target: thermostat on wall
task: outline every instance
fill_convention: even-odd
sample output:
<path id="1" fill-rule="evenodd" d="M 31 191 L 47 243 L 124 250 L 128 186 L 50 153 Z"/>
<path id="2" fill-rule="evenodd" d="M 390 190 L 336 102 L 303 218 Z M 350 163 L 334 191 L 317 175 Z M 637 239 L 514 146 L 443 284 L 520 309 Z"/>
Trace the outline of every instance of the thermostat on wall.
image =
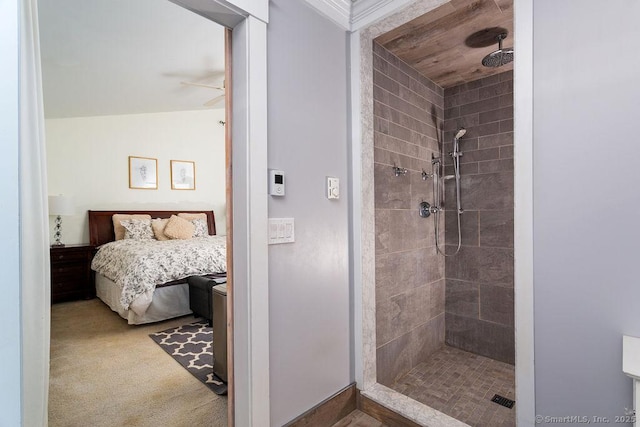
<path id="1" fill-rule="evenodd" d="M 273 196 L 284 196 L 285 194 L 284 172 L 280 170 L 269 169 L 269 194 Z"/>

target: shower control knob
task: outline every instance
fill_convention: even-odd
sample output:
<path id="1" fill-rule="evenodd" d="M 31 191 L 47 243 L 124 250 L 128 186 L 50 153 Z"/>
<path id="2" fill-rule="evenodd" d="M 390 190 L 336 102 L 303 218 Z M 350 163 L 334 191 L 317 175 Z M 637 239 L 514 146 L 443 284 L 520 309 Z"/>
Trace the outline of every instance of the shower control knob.
<path id="1" fill-rule="evenodd" d="M 426 202 L 421 202 L 419 206 L 419 213 L 420 217 L 425 218 L 429 217 L 432 213 L 430 204 Z"/>

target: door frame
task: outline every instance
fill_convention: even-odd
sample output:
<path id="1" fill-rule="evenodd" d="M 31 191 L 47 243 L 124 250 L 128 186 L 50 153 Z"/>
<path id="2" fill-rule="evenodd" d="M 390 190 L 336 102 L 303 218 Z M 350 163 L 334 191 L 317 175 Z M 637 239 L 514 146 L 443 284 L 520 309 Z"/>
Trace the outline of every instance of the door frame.
<path id="1" fill-rule="evenodd" d="M 420 0 L 408 5 L 400 3 L 394 11 L 386 10 L 385 15 L 375 20 L 362 21 L 350 34 L 350 85 L 352 194 L 356 195 L 352 205 L 351 263 L 353 271 L 354 301 L 354 361 L 356 382 L 362 394 L 402 414 L 411 414 L 432 425 L 447 425 L 447 421 L 439 419 L 442 414 L 412 400 L 378 383 L 376 375 L 375 248 L 375 227 L 372 217 L 374 193 L 373 182 L 373 122 L 372 41 L 375 37 L 435 8 L 448 0 Z M 518 51 L 518 58 L 514 65 L 514 279 L 514 294 L 516 365 L 515 369 L 517 410 L 517 425 L 533 425 L 535 420 L 534 324 L 533 277 L 533 0 L 518 0 L 514 5 L 515 47 Z"/>
<path id="2" fill-rule="evenodd" d="M 233 324 L 232 328 L 233 402 L 230 425 L 268 426 L 270 418 L 269 385 L 268 253 L 267 248 L 267 109 L 266 18 L 267 2 L 243 2 L 247 8 L 254 7 L 254 11 L 266 20 L 262 20 L 232 4 L 241 0 L 179 0 L 174 2 L 217 23 L 232 29 L 232 41 L 234 48 L 232 54 L 233 67 L 232 74 L 234 100 L 231 115 L 233 122 L 231 133 L 233 143 L 232 164 L 232 182 L 233 218 L 228 218 L 234 225 L 232 246 L 234 252 L 233 263 L 234 283 L 232 301 Z M 35 393 L 22 377 L 19 382 L 22 413 L 32 407 L 47 407 L 48 386 L 49 378 L 42 378 L 41 393 Z M 23 369 L 32 364 L 47 365 L 49 355 L 44 352 L 36 354 L 21 351 L 20 360 Z M 47 333 L 44 344 L 38 337 L 22 336 L 21 348 L 48 348 L 50 337 Z M 43 313 L 38 313 L 32 301 L 21 301 L 22 317 L 41 318 Z M 37 288 L 46 284 L 21 282 L 21 289 Z M 20 263 L 39 263 L 29 255 L 21 258 Z"/>

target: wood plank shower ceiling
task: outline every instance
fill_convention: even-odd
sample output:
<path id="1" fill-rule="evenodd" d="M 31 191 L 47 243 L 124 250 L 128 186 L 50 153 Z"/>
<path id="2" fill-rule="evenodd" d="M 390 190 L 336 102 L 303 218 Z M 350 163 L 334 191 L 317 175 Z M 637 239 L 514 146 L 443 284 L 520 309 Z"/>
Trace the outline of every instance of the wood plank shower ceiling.
<path id="1" fill-rule="evenodd" d="M 498 49 L 498 42 L 487 47 L 479 48 L 470 47 L 465 44 L 467 37 L 478 31 L 494 27 L 500 27 L 508 29 L 508 36 L 503 42 L 504 48 L 513 46 L 513 0 L 452 0 L 435 9 L 375 39 L 375 41 L 383 46 L 425 76 L 444 88 L 450 87 L 513 69 L 513 63 L 496 68 L 484 67 L 481 63 L 483 57 Z"/>

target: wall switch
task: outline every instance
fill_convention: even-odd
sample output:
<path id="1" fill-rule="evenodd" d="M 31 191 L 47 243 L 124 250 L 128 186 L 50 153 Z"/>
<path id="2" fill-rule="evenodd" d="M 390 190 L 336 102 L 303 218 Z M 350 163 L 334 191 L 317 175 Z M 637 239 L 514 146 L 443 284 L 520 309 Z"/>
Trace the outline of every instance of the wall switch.
<path id="1" fill-rule="evenodd" d="M 340 194 L 339 191 L 339 179 L 335 177 L 327 177 L 327 184 L 326 188 L 327 192 L 326 195 L 328 199 L 339 199 Z"/>
<path id="2" fill-rule="evenodd" d="M 268 244 L 274 244 L 291 243 L 295 241 L 295 235 L 294 218 L 269 218 L 269 223 L 268 230 L 269 228 Z"/>

